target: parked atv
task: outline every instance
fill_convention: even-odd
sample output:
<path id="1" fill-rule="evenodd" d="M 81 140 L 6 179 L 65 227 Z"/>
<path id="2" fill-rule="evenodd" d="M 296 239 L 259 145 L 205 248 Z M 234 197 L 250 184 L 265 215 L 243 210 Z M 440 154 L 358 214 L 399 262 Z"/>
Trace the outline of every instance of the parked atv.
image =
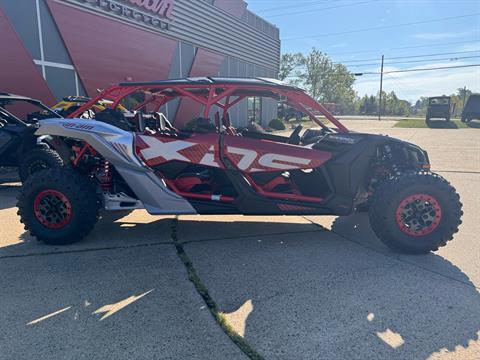
<path id="1" fill-rule="evenodd" d="M 39 118 L 58 118 L 62 117 L 39 101 L 25 97 L 4 93 L 0 93 L 0 166 L 13 167 L 18 167 L 20 179 L 23 183 L 30 175 L 42 169 L 62 167 L 63 161 L 59 154 L 50 146 L 48 137 L 40 137 L 34 134 L 38 127 L 38 122 Z"/>
<path id="2" fill-rule="evenodd" d="M 92 98 L 81 96 L 69 96 L 64 98 L 59 102 L 53 106 L 53 110 L 59 114 L 63 117 L 67 117 L 86 103 L 90 101 Z M 85 118 L 93 118 L 95 114 L 104 110 L 111 105 L 111 101 L 103 99 L 98 99 L 97 103 L 78 117 Z M 120 104 L 116 108 L 121 111 L 126 111 L 126 108 Z"/>
<path id="3" fill-rule="evenodd" d="M 426 253 L 445 245 L 459 229 L 462 205 L 454 188 L 441 175 L 431 173 L 427 152 L 413 144 L 386 136 L 351 132 L 321 105 L 299 88 L 273 79 L 188 78 L 182 79 L 137 83 L 123 83 L 105 90 L 97 98 L 112 100 L 112 108 L 98 114 L 94 121 L 75 118 L 43 120 L 37 134 L 59 136 L 71 146 L 72 167 L 37 172 L 25 183 L 18 200 L 19 215 L 27 230 L 40 240 L 52 244 L 66 244 L 81 240 L 92 230 L 97 220 L 99 209 L 110 211 L 144 208 L 151 214 L 219 214 L 270 215 L 350 215 L 360 204 L 369 203 L 370 224 L 377 235 L 387 246 L 397 251 L 412 253 Z M 308 116 L 319 127 L 306 129 L 299 125 L 287 136 L 237 130 L 230 120 L 230 110 L 242 100 L 254 96 L 260 96 L 280 101 L 287 101 Z M 180 98 L 188 98 L 203 105 L 203 116 L 193 120 L 195 124 L 184 131 L 174 127 L 160 110 L 165 104 Z M 134 108 L 134 117 L 127 117 L 115 108 L 125 97 L 145 91 L 145 101 Z M 69 115 L 73 117 L 83 113 L 96 103 L 95 98 Z M 318 120 L 317 113 L 323 114 L 332 124 L 332 129 Z"/>
<path id="4" fill-rule="evenodd" d="M 432 118 L 437 118 L 444 119 L 448 122 L 450 121 L 452 112 L 451 105 L 451 100 L 449 96 L 443 96 L 439 97 L 433 97 L 429 98 L 428 102 L 428 106 L 426 116 L 426 120 L 427 126 Z"/>
<path id="5" fill-rule="evenodd" d="M 469 123 L 473 120 L 480 120 L 480 94 L 474 94 L 470 95 L 462 111 L 461 120 L 463 122 L 468 124 Z"/>

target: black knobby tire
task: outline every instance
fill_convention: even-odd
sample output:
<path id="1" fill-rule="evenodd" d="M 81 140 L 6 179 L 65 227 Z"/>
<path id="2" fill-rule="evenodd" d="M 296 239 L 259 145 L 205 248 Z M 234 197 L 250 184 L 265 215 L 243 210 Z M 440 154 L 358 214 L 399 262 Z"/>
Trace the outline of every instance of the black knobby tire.
<path id="1" fill-rule="evenodd" d="M 404 174 L 381 184 L 372 197 L 369 217 L 372 228 L 381 241 L 394 251 L 413 254 L 421 254 L 436 250 L 453 238 L 453 234 L 458 232 L 458 228 L 461 223 L 462 209 L 462 204 L 456 191 L 444 178 L 437 174 L 426 172 L 413 172 Z M 430 198 L 437 209 L 432 208 L 434 217 L 433 222 L 427 223 L 423 230 L 418 231 L 405 225 L 400 211 L 407 208 L 400 206 L 410 199 L 416 199 L 412 202 L 423 203 L 418 198 Z M 426 206 L 431 206 L 427 200 Z M 413 210 L 408 209 L 412 214 Z"/>
<path id="2" fill-rule="evenodd" d="M 21 160 L 19 166 L 19 173 L 20 179 L 22 183 L 26 181 L 32 174 L 38 171 L 50 168 L 61 168 L 64 164 L 63 160 L 58 153 L 54 150 L 47 148 L 40 148 L 40 147 L 28 152 Z"/>
<path id="3" fill-rule="evenodd" d="M 80 241 L 92 230 L 98 218 L 98 201 L 94 187 L 86 177 L 76 173 L 73 169 L 64 167 L 44 170 L 35 173 L 25 182 L 18 197 L 18 214 L 25 228 L 39 240 L 51 245 L 64 245 Z M 51 198 L 46 200 L 47 204 L 58 203 L 60 199 L 65 199 L 68 204 L 68 216 L 63 217 L 67 220 L 60 228 L 53 221 L 49 222 L 47 215 L 41 215 L 38 203 L 42 204 L 42 194 L 48 194 L 53 193 L 53 202 Z M 46 225 L 40 221 L 47 222 Z"/>

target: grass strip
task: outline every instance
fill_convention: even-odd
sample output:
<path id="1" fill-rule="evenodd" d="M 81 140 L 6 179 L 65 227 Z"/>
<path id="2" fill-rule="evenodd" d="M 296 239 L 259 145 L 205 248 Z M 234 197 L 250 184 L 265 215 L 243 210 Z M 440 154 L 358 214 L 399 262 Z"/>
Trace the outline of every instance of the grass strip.
<path id="1" fill-rule="evenodd" d="M 448 122 L 444 120 L 431 120 L 430 125 L 428 125 L 424 119 L 403 119 L 399 121 L 393 126 L 396 128 L 428 128 L 451 129 L 458 129 L 469 128 L 466 124 L 458 120 L 452 120 Z"/>
<path id="2" fill-rule="evenodd" d="M 171 237 L 176 248 L 177 254 L 187 270 L 188 277 L 195 287 L 196 290 L 202 298 L 217 323 L 236 346 L 249 358 L 253 360 L 263 360 L 264 358 L 249 345 L 244 338 L 239 335 L 228 322 L 224 313 L 218 310 L 218 306 L 209 294 L 208 290 L 199 277 L 194 267 L 192 262 L 184 250 L 183 244 L 179 241 L 177 233 L 178 221 L 178 217 L 176 217 L 172 220 L 171 231 Z"/>

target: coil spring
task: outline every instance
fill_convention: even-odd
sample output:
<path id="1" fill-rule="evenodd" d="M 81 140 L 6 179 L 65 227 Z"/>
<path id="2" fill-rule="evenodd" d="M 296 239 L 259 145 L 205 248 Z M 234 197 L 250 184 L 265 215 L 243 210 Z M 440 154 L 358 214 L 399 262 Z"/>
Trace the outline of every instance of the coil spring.
<path id="1" fill-rule="evenodd" d="M 391 147 L 389 145 L 385 145 L 384 147 L 384 151 L 386 156 L 389 161 L 391 169 L 394 174 L 398 176 L 399 175 L 403 172 L 402 171 L 401 167 L 397 164 L 393 155 Z"/>
<path id="2" fill-rule="evenodd" d="M 98 177 L 100 184 L 101 189 L 105 192 L 109 192 L 112 190 L 113 186 L 113 178 L 110 163 L 107 161 L 103 159 L 100 164 L 98 170 Z"/>

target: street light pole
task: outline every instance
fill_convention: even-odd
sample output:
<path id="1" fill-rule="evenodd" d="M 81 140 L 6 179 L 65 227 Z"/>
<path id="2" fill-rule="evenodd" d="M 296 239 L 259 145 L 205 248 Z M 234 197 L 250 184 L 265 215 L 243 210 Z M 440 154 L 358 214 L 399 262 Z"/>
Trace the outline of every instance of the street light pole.
<path id="1" fill-rule="evenodd" d="M 382 101 L 383 83 L 383 77 L 384 59 L 384 55 L 382 55 L 381 63 L 380 82 L 379 104 L 378 107 L 378 119 L 380 122 L 381 118 Z"/>

